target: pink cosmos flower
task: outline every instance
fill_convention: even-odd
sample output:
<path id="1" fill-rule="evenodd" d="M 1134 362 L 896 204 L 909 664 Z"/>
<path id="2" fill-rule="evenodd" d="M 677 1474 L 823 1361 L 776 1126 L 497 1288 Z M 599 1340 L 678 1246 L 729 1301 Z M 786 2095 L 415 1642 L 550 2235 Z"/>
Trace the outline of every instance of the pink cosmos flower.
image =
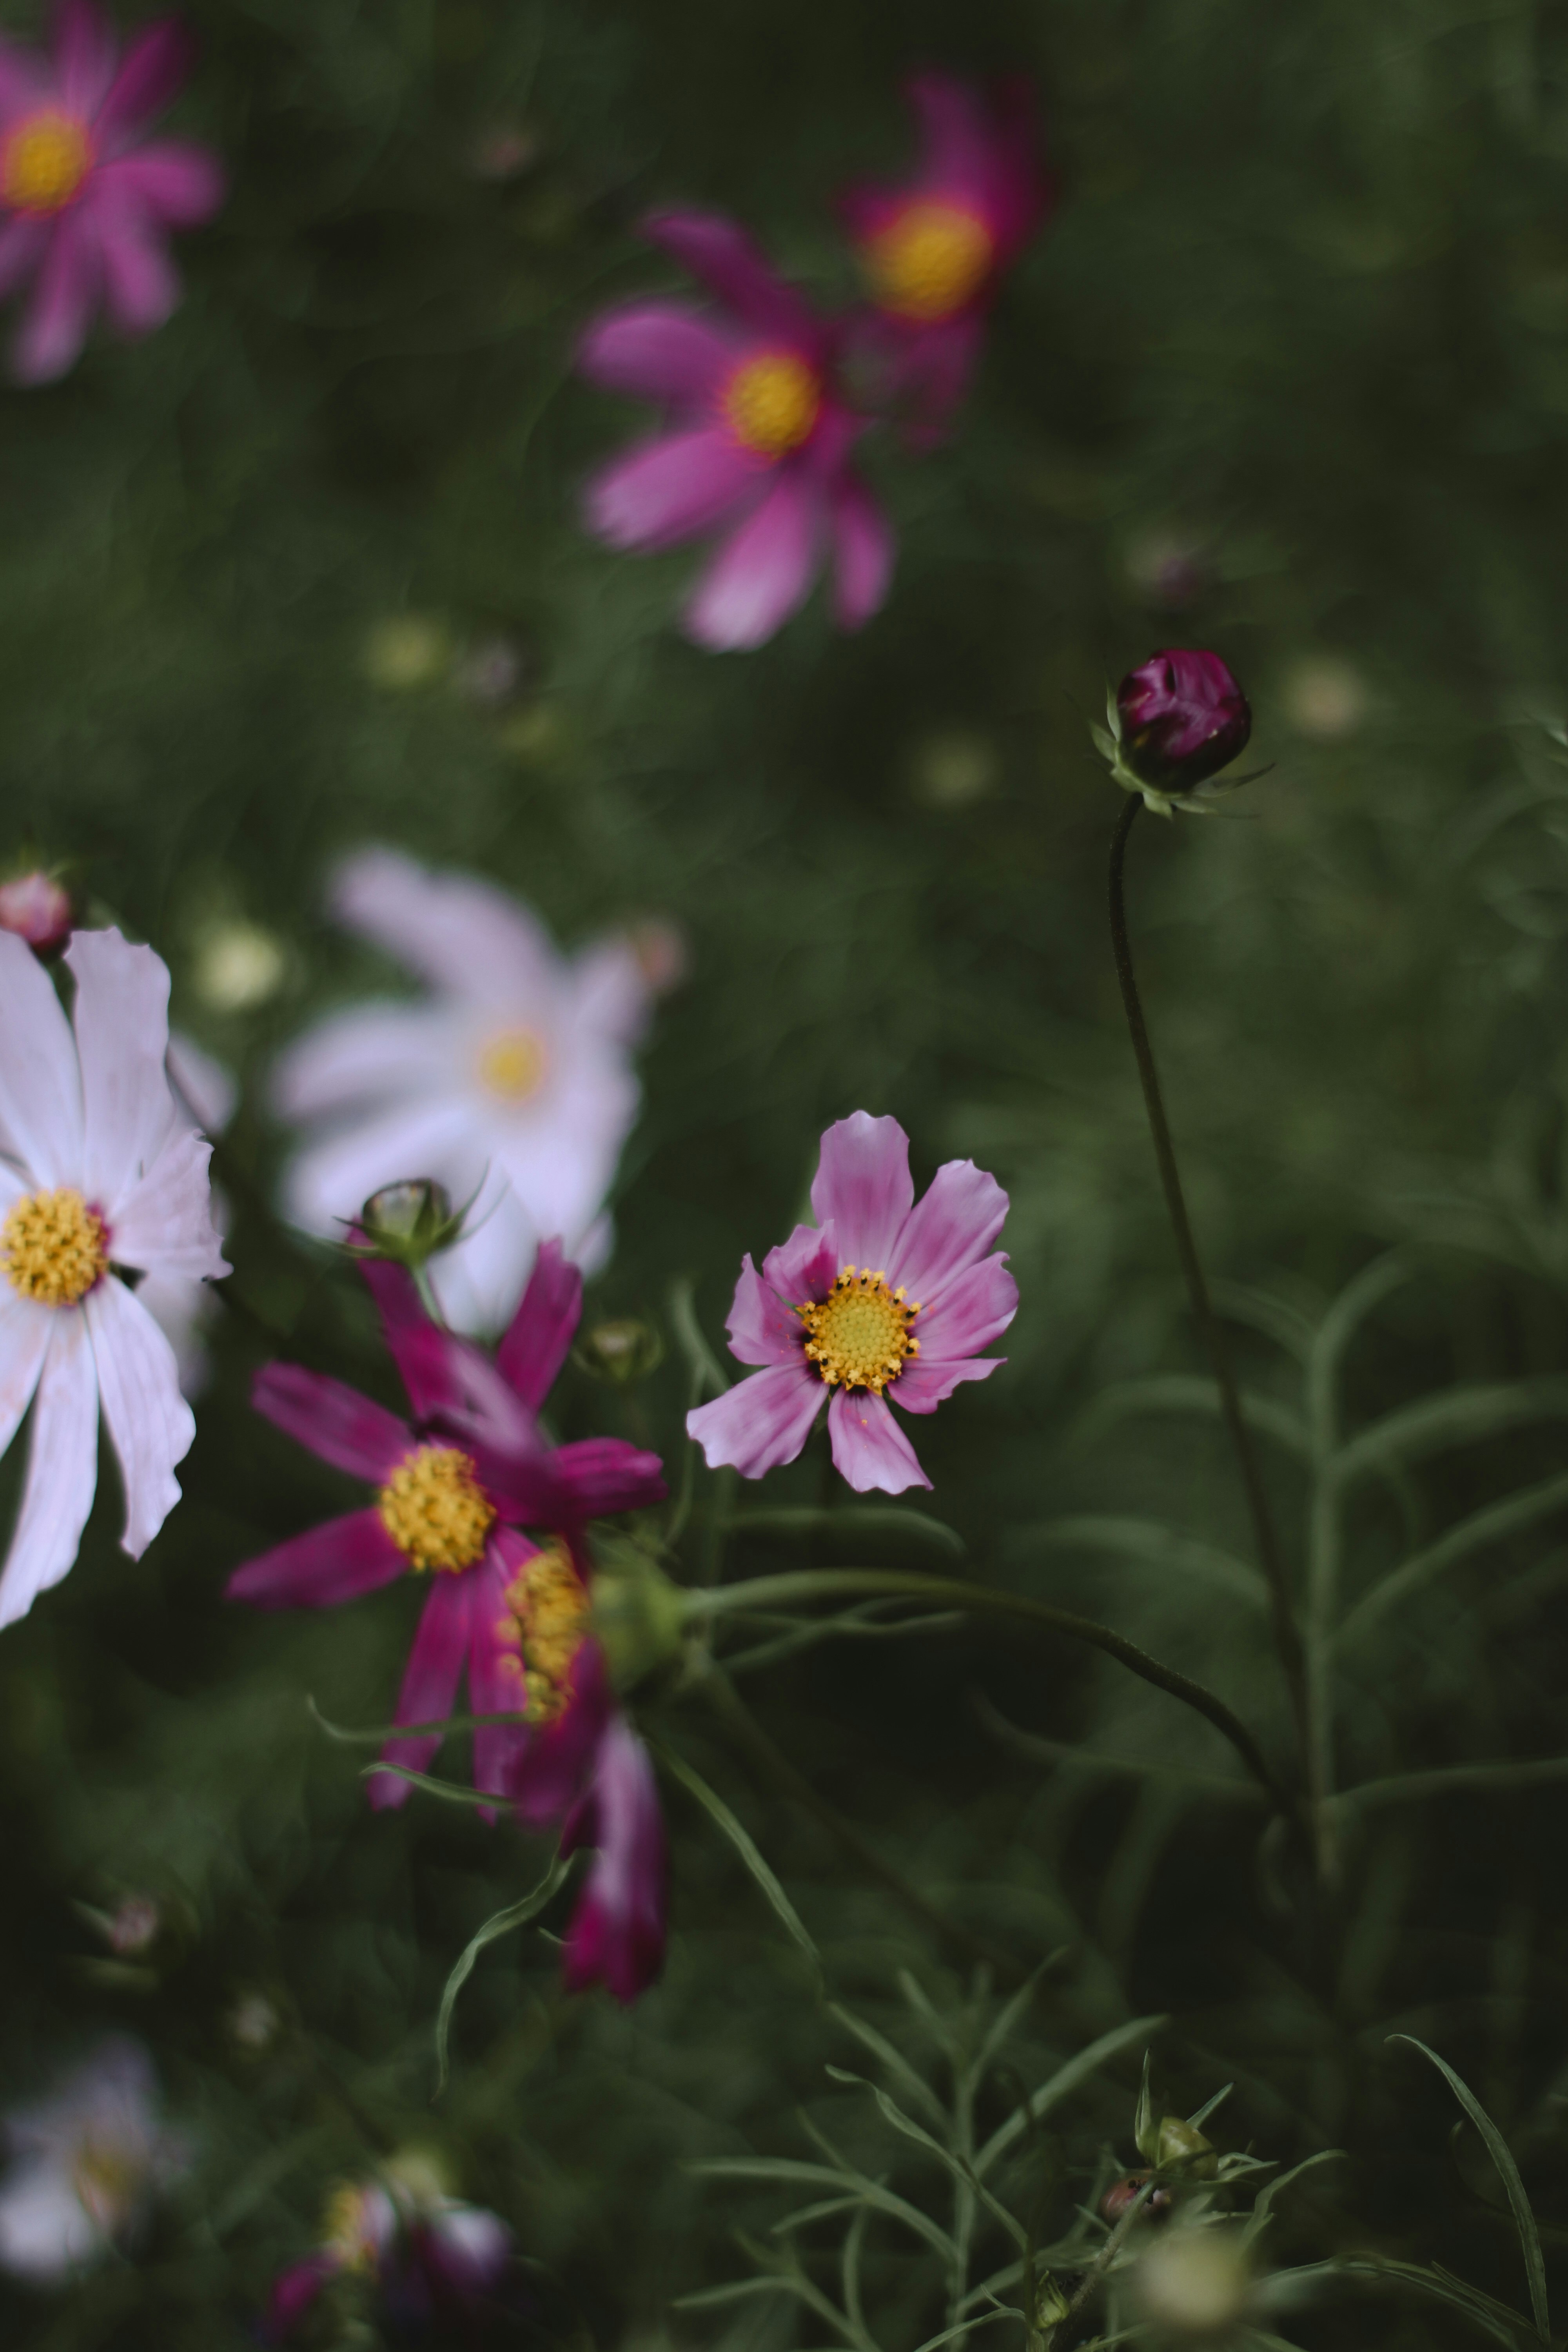
<path id="1" fill-rule="evenodd" d="M 963 396 L 979 353 L 984 320 L 1001 278 L 1047 214 L 1055 190 L 1042 165 L 1027 89 L 1006 85 L 990 105 L 966 85 L 944 74 L 928 73 L 912 77 L 906 90 L 921 132 L 923 151 L 915 173 L 899 187 L 862 183 L 844 194 L 839 208 L 857 247 L 874 307 L 872 326 L 862 338 L 862 356 L 883 377 L 888 398 L 905 403 L 917 427 L 931 433 L 944 425 Z"/>
<path id="2" fill-rule="evenodd" d="M 58 0 L 49 56 L 0 42 L 0 206 L 7 216 L 0 232 L 0 295 L 34 280 L 14 352 L 15 373 L 33 384 L 58 378 L 76 361 L 100 300 L 123 332 L 141 335 L 163 324 L 177 304 L 179 287 L 167 250 L 169 231 L 198 226 L 218 207 L 225 189 L 220 167 L 210 151 L 184 141 L 144 139 L 144 128 L 174 97 L 189 71 L 191 44 L 177 19 L 163 18 L 141 29 L 121 58 L 110 24 L 89 0 Z"/>
<path id="3" fill-rule="evenodd" d="M 610 1438 L 551 1447 L 536 1416 L 565 1356 L 581 1314 L 581 1274 L 552 1242 L 542 1246 L 515 1318 L 492 1359 L 428 1319 L 407 1270 L 382 1261 L 362 1261 L 413 1411 L 410 1423 L 328 1376 L 281 1363 L 263 1368 L 252 1394 L 257 1409 L 324 1460 L 376 1486 L 375 1502 L 292 1539 L 239 1568 L 227 1582 L 228 1596 L 264 1607 L 336 1605 L 409 1572 L 431 1579 L 393 1720 L 400 1724 L 437 1721 L 451 1714 L 466 1665 L 472 1712 L 502 1715 L 521 1706 L 515 1595 L 571 1555 L 588 1519 L 658 1502 L 667 1492 L 658 1457 Z M 501 1724 L 475 1733 L 475 1785 L 487 1794 L 507 1792 L 506 1765 L 521 1732 Z M 389 1741 L 383 1760 L 422 1770 L 440 1746 L 439 1734 Z M 403 1803 L 410 1784 L 390 1773 L 371 1779 L 371 1801 L 381 1808 Z M 521 1531 L 524 1526 L 560 1531 L 567 1542 L 537 1545 Z"/>
<path id="4" fill-rule="evenodd" d="M 1250 707 L 1236 678 L 1219 656 L 1205 650 L 1168 649 L 1156 654 L 1121 680 L 1116 697 L 1121 761 L 1141 782 L 1165 793 L 1181 793 L 1205 782 L 1239 755 L 1251 736 Z"/>
<path id="5" fill-rule="evenodd" d="M 346 2273 L 364 2279 L 374 2303 L 395 2327 L 424 2331 L 437 2322 L 463 2336 L 489 2319 L 518 2316 L 527 2294 L 515 2239 L 499 2215 L 447 2197 L 426 2160 L 410 2156 L 390 2159 L 378 2179 L 343 2183 L 330 2195 L 323 2218 L 323 2238 L 313 2254 L 282 2273 L 274 2284 L 263 2328 L 264 2341 L 281 2346 L 297 2334 L 330 2281 Z"/>
<path id="6" fill-rule="evenodd" d="M 1007 1196 L 994 1178 L 966 1160 L 944 1163 L 916 1206 L 905 1132 L 895 1119 L 861 1112 L 837 1122 L 825 1133 L 811 1199 L 818 1226 L 800 1226 L 756 1268 L 746 1255 L 728 1323 L 731 1352 L 743 1363 L 765 1367 L 687 1417 L 688 1433 L 702 1445 L 709 1466 L 731 1465 L 753 1479 L 799 1455 L 826 1395 L 834 1465 L 856 1490 L 895 1492 L 930 1484 L 889 1402 L 928 1414 L 963 1381 L 986 1378 L 1004 1360 L 979 1355 L 1013 1320 L 1018 1297 L 1003 1252 L 991 1252 L 1008 1211 Z"/>
<path id="7" fill-rule="evenodd" d="M 830 381 L 834 332 L 769 268 L 742 229 L 718 215 L 670 210 L 648 216 L 643 232 L 707 285 L 721 307 L 714 313 L 664 300 L 626 303 L 590 324 L 579 347 L 579 365 L 596 383 L 665 405 L 667 426 L 600 471 L 587 487 L 587 526 L 616 549 L 649 551 L 711 532 L 724 533 L 685 611 L 689 635 L 711 650 L 751 648 L 764 643 L 805 601 L 826 551 L 834 563 L 836 619 L 847 630 L 860 626 L 884 602 L 894 554 L 890 525 L 848 465 L 863 423 L 837 394 Z"/>

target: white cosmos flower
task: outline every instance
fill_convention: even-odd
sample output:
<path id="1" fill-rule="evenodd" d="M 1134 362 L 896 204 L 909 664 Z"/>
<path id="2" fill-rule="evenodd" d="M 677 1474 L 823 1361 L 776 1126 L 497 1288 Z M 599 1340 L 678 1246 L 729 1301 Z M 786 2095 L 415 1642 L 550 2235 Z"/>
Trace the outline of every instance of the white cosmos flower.
<path id="1" fill-rule="evenodd" d="M 479 1192 L 462 1241 L 430 1267 L 447 1319 L 467 1333 L 501 1328 L 516 1307 L 539 1240 L 560 1236 L 569 1256 L 591 1265 L 608 1250 L 603 1204 L 640 1097 L 629 1054 L 647 1022 L 651 987 L 632 940 L 611 939 L 563 958 L 531 911 L 495 886 L 469 877 L 432 874 L 398 852 L 370 847 L 345 859 L 333 877 L 330 903 L 338 920 L 386 950 L 427 983 L 430 993 L 415 1003 L 374 1002 L 323 1019 L 281 1058 L 275 1095 L 283 1116 L 307 1124 L 306 1142 L 285 1176 L 286 1213 L 310 1230 L 340 1238 L 368 1196 L 393 1181 L 426 1177 L 442 1181 L 458 1204 Z"/>
<path id="2" fill-rule="evenodd" d="M 212 1364 L 205 1336 L 220 1302 L 205 1280 L 174 1272 L 147 1273 L 137 1287 L 137 1297 L 168 1339 L 174 1354 L 180 1388 L 193 1404 L 208 1385 Z M 184 1034 L 172 1031 L 165 1065 L 177 1106 L 198 1132 L 216 1139 L 226 1131 L 238 1098 L 235 1080 L 224 1066 Z M 226 1237 L 230 1210 L 225 1194 L 215 1185 L 212 1194 L 212 1216 L 220 1241 Z"/>
<path id="3" fill-rule="evenodd" d="M 180 1496 L 174 1469 L 193 1443 L 195 1422 L 179 1389 L 174 1355 L 158 1324 L 111 1267 L 200 1278 L 227 1272 L 211 1220 L 207 1169 L 210 1149 L 178 1108 L 166 1076 L 168 971 L 157 955 L 110 930 L 76 933 L 65 958 L 77 983 L 72 1021 L 68 1022 L 51 980 L 21 940 L 0 932 L 0 1452 L 9 1445 L 36 1392 L 28 1465 L 17 1524 L 0 1580 L 0 1626 L 16 1621 L 72 1567 L 96 1489 L 100 1403 L 120 1463 L 126 1497 L 125 1549 L 139 1557 Z"/>
<path id="4" fill-rule="evenodd" d="M 62 2281 L 103 2258 L 114 2245 L 132 2236 L 155 2191 L 185 2165 L 184 2145 L 161 2126 L 153 2065 L 143 2047 L 125 2036 L 104 2042 L 46 2102 L 8 2114 L 4 2122 L 12 2161 L 0 2187 L 0 2266 L 39 2285 Z"/>

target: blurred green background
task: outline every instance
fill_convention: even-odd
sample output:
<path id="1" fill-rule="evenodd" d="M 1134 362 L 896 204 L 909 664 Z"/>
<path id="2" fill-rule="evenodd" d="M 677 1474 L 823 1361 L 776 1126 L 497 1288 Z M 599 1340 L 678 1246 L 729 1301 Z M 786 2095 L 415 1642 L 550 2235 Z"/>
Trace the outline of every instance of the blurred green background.
<path id="1" fill-rule="evenodd" d="M 102 1496 L 78 1570 L 0 1643 L 0 1769 L 8 1823 L 0 2069 L 16 2096 L 107 2023 L 142 2032 L 198 2138 L 197 2173 L 136 2270 L 42 2301 L 0 2286 L 0 2332 L 49 2349 L 243 2345 L 269 2277 L 310 2243 L 324 2184 L 364 2160 L 356 2113 L 444 2148 L 464 2190 L 515 2225 L 599 2343 L 708 2342 L 671 2295 L 732 2274 L 735 2205 L 681 2168 L 690 2156 L 802 2148 L 794 2110 L 824 2100 L 821 2063 L 847 2054 L 734 1855 L 672 1795 L 674 1931 L 668 1981 L 628 2015 L 554 1992 L 554 1956 L 540 1940 L 498 1944 L 471 1980 L 458 2019 L 457 2079 L 430 2106 L 429 2021 L 452 1960 L 478 1923 L 530 1883 L 538 1857 L 464 1814 L 372 1818 L 302 1695 L 342 1721 L 385 1719 L 410 1597 L 258 1623 L 217 1597 L 226 1572 L 333 1505 L 339 1488 L 250 1416 L 263 1326 L 342 1377 L 386 1389 L 357 1280 L 263 1212 L 282 1143 L 265 1114 L 265 1072 L 308 1013 L 389 976 L 329 929 L 321 910 L 328 861 L 380 838 L 500 880 L 536 905 L 563 943 L 645 914 L 672 919 L 690 943 L 644 1059 L 643 1117 L 623 1160 L 617 1244 L 592 1309 L 664 1319 L 676 1276 L 716 1346 L 742 1251 L 786 1230 L 823 1127 L 858 1106 L 903 1120 L 921 1181 L 951 1155 L 994 1169 L 1014 1199 L 1005 1239 L 1023 1296 L 1005 1370 L 920 1430 L 933 1509 L 968 1545 L 973 1570 L 1112 1620 L 1279 1731 L 1259 1622 L 1177 1568 L 1127 1568 L 1037 1529 L 1090 1510 L 1159 1517 L 1246 1553 L 1233 1472 L 1203 1421 L 1090 1412 L 1114 1384 L 1199 1368 L 1142 1123 L 1104 927 L 1104 865 L 1116 801 L 1085 724 L 1121 671 L 1169 644 L 1212 646 L 1241 677 L 1272 767 L 1231 819 L 1135 831 L 1132 926 L 1196 1223 L 1221 1281 L 1315 1311 L 1391 1242 L 1408 1243 L 1416 1268 L 1351 1365 L 1352 1417 L 1385 1412 L 1450 1382 L 1548 1376 L 1563 1366 L 1568 10 L 1530 0 L 987 0 L 743 8 L 735 0 L 194 0 L 204 48 L 178 125 L 223 152 L 234 181 L 211 229 L 181 242 L 188 294 L 165 331 L 142 346 L 100 339 L 65 383 L 0 394 L 0 847 L 72 860 L 97 908 L 153 942 L 173 970 L 175 1018 L 247 1083 L 224 1178 L 237 1206 L 225 1314 L 184 1502 L 151 1553 L 118 1551 L 115 1496 Z M 979 1636 L 833 1650 L 761 1679 L 762 1718 L 808 1778 L 946 1910 L 1030 1965 L 1065 1948 L 1037 1997 L 1025 2042 L 1065 2053 L 1122 2018 L 1170 2011 L 1162 2046 L 1183 2105 L 1228 2081 L 1227 2143 L 1287 2160 L 1336 2144 L 1347 2163 L 1316 2175 L 1300 2243 L 1434 2255 L 1518 2303 L 1518 2263 L 1494 2180 L 1393 2030 L 1437 2042 L 1510 2131 L 1546 2221 L 1566 2231 L 1562 1786 L 1468 1793 L 1379 1812 L 1348 1861 L 1339 1915 L 1316 1938 L 1272 1914 L 1255 1869 L 1257 1817 L 1167 1774 L 1108 1773 L 1020 1751 L 986 1729 L 979 1695 L 1027 1733 L 1223 1771 L 1213 1737 L 1166 1702 L 1063 1647 Z M 1064 194 L 1055 222 L 1012 276 L 952 443 L 922 460 L 881 446 L 868 461 L 901 534 L 893 593 L 858 638 L 813 606 L 763 652 L 705 656 L 676 633 L 689 557 L 617 559 L 578 526 L 577 489 L 639 420 L 571 378 L 572 341 L 597 305 L 678 280 L 633 230 L 638 211 L 672 198 L 733 211 L 825 301 L 848 299 L 850 266 L 831 227 L 843 179 L 909 156 L 900 77 L 913 65 L 1034 77 Z M 1552 1756 L 1563 1746 L 1567 1568 L 1551 1520 L 1440 1586 L 1351 1684 L 1345 1741 L 1359 1772 Z M 942 2000 L 966 1970 L 693 1714 L 684 1738 L 759 1839 L 828 1955 L 838 1991 L 881 2016 L 902 1962 Z M 1401 1516 L 1416 1533 L 1542 1475 L 1561 1458 L 1550 1421 L 1425 1465 L 1372 1496 L 1352 1574 L 1387 1564 Z M 155 1892 L 184 1923 L 154 1969 L 118 1980 L 71 1906 Z M 1132 2059 L 1060 2126 L 1064 2211 L 1110 2136 L 1129 2161 Z M 1450 2322 L 1384 2299 L 1328 2305 L 1292 2328 L 1303 2343 L 1423 2344 Z M 613 1393 L 574 1373 L 560 1402 L 568 1432 L 632 1427 Z M 238 981 L 214 944 L 246 924 L 277 943 L 275 986 Z M 672 1461 L 686 1375 L 673 1355 L 639 1403 Z M 810 2342 L 787 2309 L 742 2308 L 733 2341 Z M 237 2042 L 235 2004 L 260 1991 L 287 2022 L 262 2050 Z M 832 1499 L 821 1438 L 769 1498 Z M 1248 1378 L 1282 1391 L 1279 1353 L 1256 1333 L 1239 1341 Z M 1277 1494 L 1294 1559 L 1300 1483 L 1282 1460 Z"/>

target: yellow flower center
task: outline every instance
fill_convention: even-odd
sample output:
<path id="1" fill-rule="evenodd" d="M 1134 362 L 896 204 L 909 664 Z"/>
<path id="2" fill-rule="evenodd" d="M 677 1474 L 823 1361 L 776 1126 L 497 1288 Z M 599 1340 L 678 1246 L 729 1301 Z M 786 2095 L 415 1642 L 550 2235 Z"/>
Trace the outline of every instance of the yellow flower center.
<path id="1" fill-rule="evenodd" d="M 26 120 L 11 134 L 0 161 L 0 194 L 7 207 L 34 214 L 50 214 L 62 208 L 73 199 L 92 165 L 92 147 L 84 125 L 72 116 L 49 109 Z"/>
<path id="2" fill-rule="evenodd" d="M 482 1554 L 497 1513 L 479 1484 L 471 1457 L 454 1446 L 422 1445 L 398 1464 L 378 1495 L 378 1509 L 386 1530 L 415 1570 L 457 1572 L 472 1565 Z"/>
<path id="3" fill-rule="evenodd" d="M 919 1352 L 920 1341 L 910 1335 L 909 1326 L 921 1310 L 920 1302 L 906 1306 L 903 1286 L 889 1291 L 884 1273 L 845 1266 L 826 1300 L 803 1304 L 796 1308 L 807 1332 L 805 1354 L 816 1366 L 826 1385 L 868 1390 L 879 1395 L 900 1374 L 906 1360 Z"/>
<path id="4" fill-rule="evenodd" d="M 735 370 L 723 391 L 723 412 L 731 430 L 743 446 L 769 459 L 777 460 L 807 440 L 816 424 L 820 407 L 820 382 L 815 371 L 798 356 L 786 352 L 769 352 L 745 362 Z"/>
<path id="5" fill-rule="evenodd" d="M 323 2213 L 322 2247 L 342 2269 L 363 2273 L 374 2267 L 378 2244 L 372 2226 L 365 2189 L 352 2183 L 342 2183 L 330 2193 Z"/>
<path id="6" fill-rule="evenodd" d="M 507 1612 L 496 1630 L 507 1654 L 503 1665 L 523 1682 L 527 1713 L 535 1723 L 547 1724 L 556 1719 L 565 1707 L 572 1665 L 589 1628 L 590 1599 L 565 1545 L 552 1538 L 519 1572 L 505 1594 Z"/>
<path id="7" fill-rule="evenodd" d="M 0 1229 L 0 1265 L 16 1292 L 51 1307 L 76 1306 L 101 1277 L 110 1263 L 104 1221 L 78 1191 L 68 1187 L 26 1195 L 14 1204 Z"/>
<path id="8" fill-rule="evenodd" d="M 132 2216 L 146 2168 L 141 2155 L 112 2137 L 88 2134 L 75 2149 L 71 2164 L 71 2182 L 82 2208 L 105 2234 L 115 2234 Z"/>
<path id="9" fill-rule="evenodd" d="M 970 211 L 941 202 L 913 202 L 867 244 L 865 262 L 876 299 L 885 310 L 928 324 L 950 317 L 973 297 L 992 266 L 994 241 L 984 223 Z"/>
<path id="10" fill-rule="evenodd" d="M 506 1103 L 521 1103 L 537 1092 L 544 1077 L 548 1057 L 542 1042 L 531 1029 L 520 1028 L 501 1033 L 488 1042 L 479 1058 L 479 1076 L 487 1090 Z"/>

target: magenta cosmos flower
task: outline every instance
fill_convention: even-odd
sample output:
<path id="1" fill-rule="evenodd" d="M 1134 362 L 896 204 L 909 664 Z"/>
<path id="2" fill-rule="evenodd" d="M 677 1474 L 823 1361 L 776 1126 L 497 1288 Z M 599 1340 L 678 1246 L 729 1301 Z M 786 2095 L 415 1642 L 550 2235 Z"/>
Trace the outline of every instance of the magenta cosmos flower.
<path id="1" fill-rule="evenodd" d="M 1207 780 L 1238 755 L 1249 740 L 1252 713 L 1238 684 L 1220 656 L 1205 650 L 1161 651 L 1122 679 L 1116 697 L 1121 762 L 1141 783 L 1167 793 L 1181 793 Z"/>
<path id="2" fill-rule="evenodd" d="M 720 307 L 708 313 L 669 300 L 626 303 L 590 324 L 579 347 L 579 365 L 596 383 L 663 404 L 666 426 L 595 476 L 585 495 L 588 527 L 616 549 L 648 552 L 711 532 L 724 536 L 686 606 L 688 633 L 712 651 L 758 646 L 805 602 L 826 553 L 834 564 L 836 619 L 845 629 L 860 626 L 884 602 L 894 549 L 888 520 L 848 466 L 863 422 L 837 396 L 830 381 L 834 333 L 765 264 L 745 234 L 721 215 L 670 210 L 648 217 L 644 233 L 708 286 Z"/>
<path id="3" fill-rule="evenodd" d="M 687 1426 L 711 1466 L 731 1465 L 753 1479 L 799 1455 L 826 1394 L 832 1459 L 854 1489 L 896 1492 L 930 1483 L 889 1403 L 929 1414 L 963 1381 L 987 1378 L 1003 1360 L 979 1355 L 1011 1324 L 1018 1297 L 1003 1253 L 991 1252 L 1008 1211 L 1007 1196 L 994 1178 L 966 1160 L 945 1163 L 917 1206 L 908 1160 L 908 1137 L 896 1120 L 858 1112 L 826 1130 L 810 1200 L 819 1225 L 800 1227 L 766 1258 L 760 1276 L 747 1255 L 727 1326 L 731 1351 L 742 1362 L 763 1367 L 717 1400 L 689 1413 Z"/>
<path id="4" fill-rule="evenodd" d="M 667 1493 L 658 1457 L 613 1438 L 551 1447 L 535 1417 L 562 1364 L 581 1314 L 581 1276 L 554 1242 L 542 1245 L 516 1317 L 492 1359 L 428 1319 L 407 1270 L 384 1262 L 363 1262 L 414 1415 L 408 1423 L 331 1378 L 291 1365 L 269 1364 L 258 1376 L 252 1398 L 259 1412 L 324 1460 L 375 1485 L 376 1500 L 248 1561 L 229 1579 L 228 1596 L 264 1607 L 335 1605 L 409 1572 L 430 1579 L 394 1720 L 399 1724 L 437 1721 L 451 1714 L 466 1666 L 473 1712 L 505 1714 L 521 1706 L 516 1622 L 536 1573 L 549 1596 L 590 1518 L 657 1502 Z M 475 1732 L 475 1785 L 485 1793 L 506 1794 L 509 1754 L 524 1734 L 503 1724 Z M 437 1733 L 390 1741 L 383 1760 L 422 1770 L 441 1744 Z M 384 1808 L 405 1801 L 409 1784 L 390 1773 L 371 1779 L 371 1801 Z M 521 1531 L 526 1525 L 566 1538 L 540 1546 Z"/>
<path id="5" fill-rule="evenodd" d="M 190 68 L 190 39 L 175 19 L 163 18 L 142 29 L 121 57 L 109 24 L 89 0 L 58 0 L 48 57 L 0 41 L 0 205 L 6 216 L 0 233 L 0 295 L 34 281 L 14 352 L 15 373 L 26 383 L 41 383 L 61 375 L 74 363 L 100 301 L 123 332 L 141 335 L 163 324 L 175 307 L 180 289 L 167 250 L 169 231 L 194 226 L 208 218 L 223 199 L 223 176 L 211 152 L 184 141 L 144 139 L 145 128 L 180 89 Z"/>
<path id="6" fill-rule="evenodd" d="M 1054 189 L 1042 168 L 1028 91 L 1022 85 L 1006 85 L 991 104 L 952 77 L 929 72 L 911 79 L 906 91 L 921 129 L 923 153 L 910 179 L 895 187 L 864 183 L 845 193 L 839 208 L 856 245 L 874 310 L 874 331 L 864 339 L 868 359 L 886 372 L 888 397 L 906 404 L 917 426 L 940 427 L 964 394 L 979 352 L 984 318 L 1001 278 L 1047 215 Z"/>

